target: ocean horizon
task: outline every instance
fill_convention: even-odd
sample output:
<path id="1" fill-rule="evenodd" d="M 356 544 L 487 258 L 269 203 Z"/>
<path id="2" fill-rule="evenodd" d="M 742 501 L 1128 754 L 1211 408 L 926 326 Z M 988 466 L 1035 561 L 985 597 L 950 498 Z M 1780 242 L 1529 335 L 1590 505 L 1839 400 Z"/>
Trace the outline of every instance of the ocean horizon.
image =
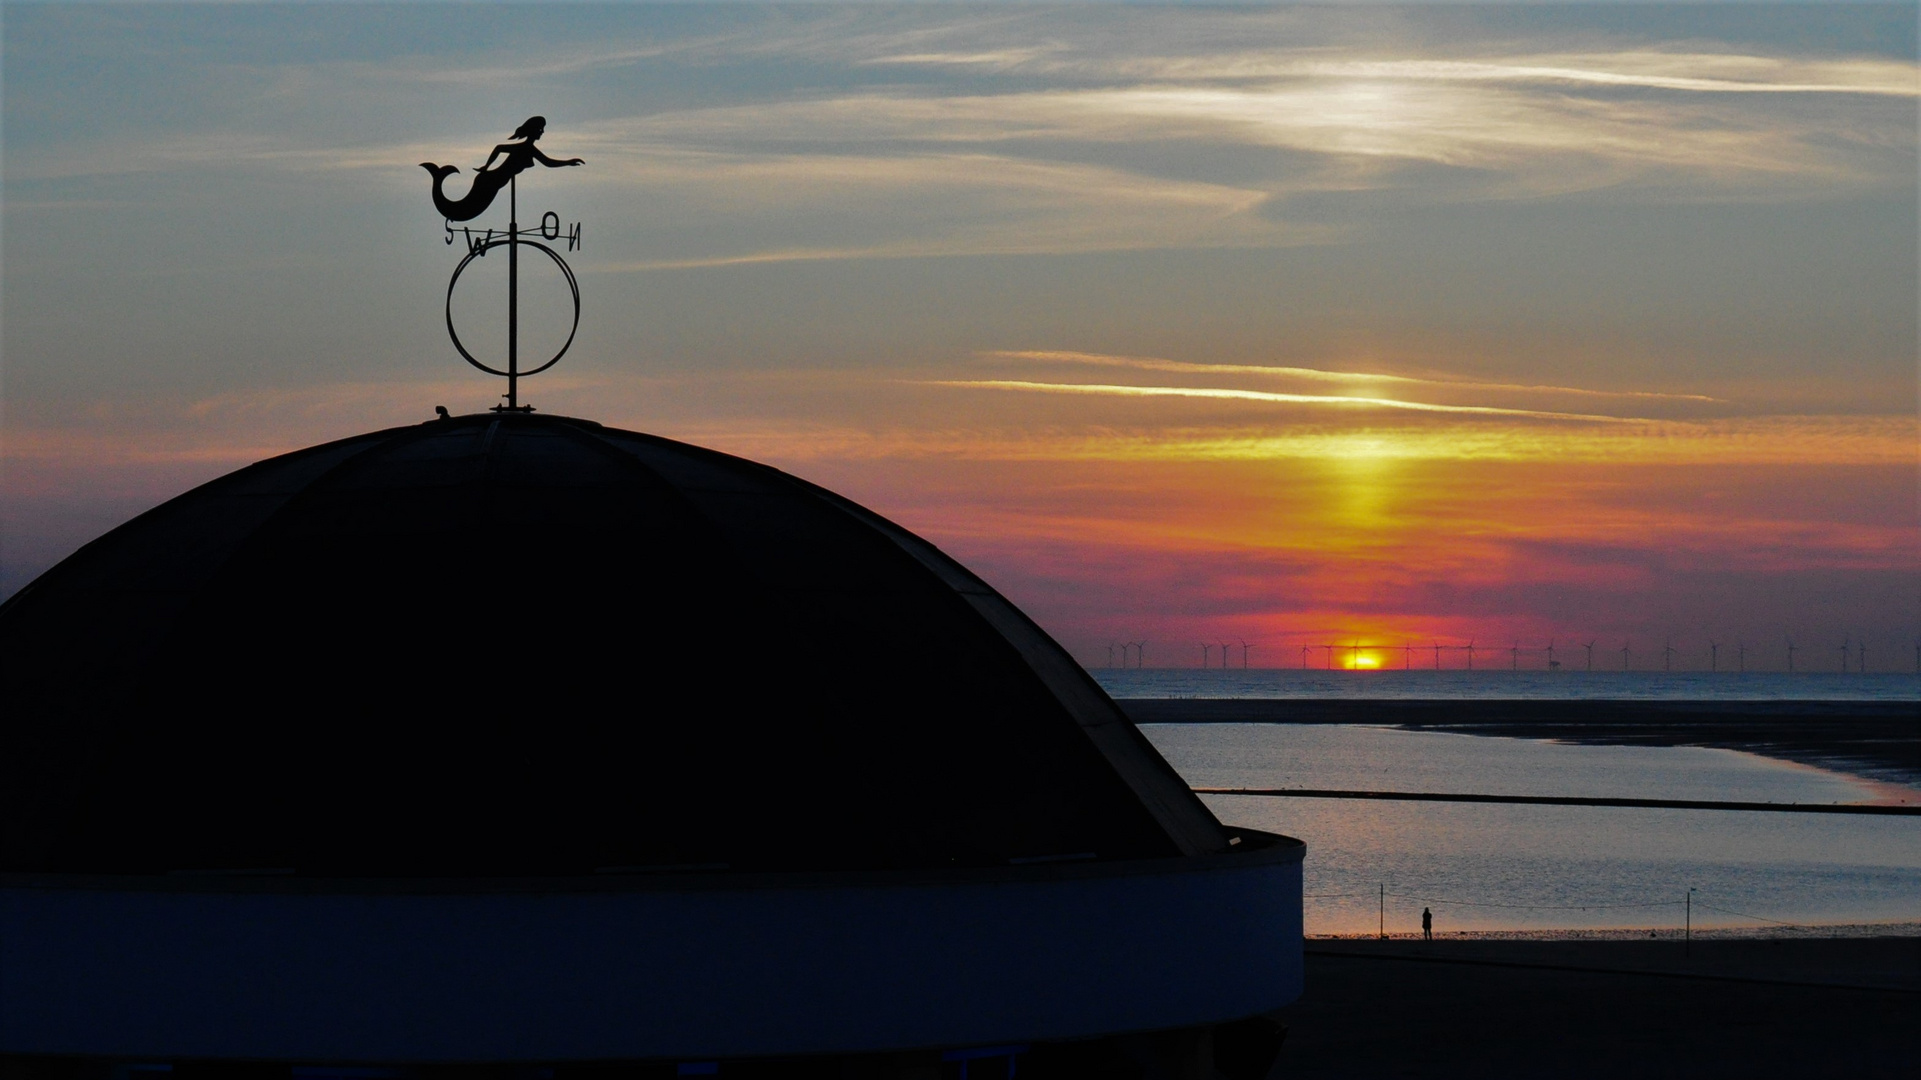
<path id="1" fill-rule="evenodd" d="M 1921 674 L 1888 672 L 1661 672 L 1421 669 L 1330 670 L 1322 668 L 1092 668 L 1089 673 L 1114 698 L 1464 700 L 1487 699 L 1565 700 L 1921 702 Z"/>

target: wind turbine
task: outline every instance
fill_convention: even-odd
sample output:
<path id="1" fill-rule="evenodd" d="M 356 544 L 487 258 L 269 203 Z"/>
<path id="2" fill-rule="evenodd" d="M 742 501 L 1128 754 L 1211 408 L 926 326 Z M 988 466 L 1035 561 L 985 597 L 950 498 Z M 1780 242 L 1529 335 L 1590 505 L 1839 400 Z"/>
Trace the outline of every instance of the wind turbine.
<path id="1" fill-rule="evenodd" d="M 1204 642 L 1200 644 L 1203 649 L 1203 669 L 1210 667 L 1208 658 L 1211 654 L 1212 649 L 1212 645 Z"/>
<path id="2" fill-rule="evenodd" d="M 1464 647 L 1467 654 L 1467 670 L 1473 670 L 1473 657 L 1475 649 L 1474 639 L 1470 639 L 1470 642 Z"/>
<path id="3" fill-rule="evenodd" d="M 1221 643 L 1219 647 L 1222 658 L 1222 664 L 1224 670 L 1229 666 L 1229 643 Z"/>
<path id="4" fill-rule="evenodd" d="M 1111 669 L 1115 666 L 1114 661 L 1116 645 L 1110 642 L 1107 646 L 1108 661 L 1107 659 L 1107 668 Z"/>
<path id="5" fill-rule="evenodd" d="M 1848 656 L 1852 643 L 1846 635 L 1840 646 L 1841 658 L 1841 670 L 1844 674 L 1848 669 Z"/>
<path id="6" fill-rule="evenodd" d="M 1866 670 L 1866 649 L 1865 638 L 1858 643 L 1859 647 L 1858 668 L 1859 673 L 1865 674 Z"/>
<path id="7" fill-rule="evenodd" d="M 1711 654 L 1711 672 L 1718 672 L 1718 647 L 1719 643 L 1710 639 L 1709 642 Z"/>
<path id="8" fill-rule="evenodd" d="M 1586 670 L 1590 672 L 1593 670 L 1593 651 L 1596 641 L 1591 640 L 1584 645 L 1586 652 Z"/>
<path id="9" fill-rule="evenodd" d="M 1737 640 L 1737 653 L 1738 669 L 1739 673 L 1745 673 L 1745 654 L 1746 648 L 1744 642 Z"/>
<path id="10" fill-rule="evenodd" d="M 1248 657 L 1249 651 L 1253 646 L 1243 640 L 1239 642 L 1243 652 L 1243 668 L 1245 671 L 1248 667 Z"/>
<path id="11" fill-rule="evenodd" d="M 1327 651 L 1326 670 L 1332 670 L 1332 653 L 1339 645 L 1324 643 L 1321 647 Z"/>
<path id="12" fill-rule="evenodd" d="M 1666 672 L 1671 670 L 1671 658 L 1675 651 L 1671 643 L 1671 639 L 1667 639 L 1664 643 L 1663 654 L 1664 665 L 1663 670 Z"/>
<path id="13" fill-rule="evenodd" d="M 1147 643 L 1145 640 L 1135 643 L 1137 647 L 1137 668 L 1144 667 L 1144 656 Z"/>
<path id="14" fill-rule="evenodd" d="M 1559 664 L 1554 658 L 1555 648 L 1554 638 L 1550 640 L 1547 646 L 1548 670 L 1551 671 L 1558 670 Z"/>
<path id="15" fill-rule="evenodd" d="M 1437 642 L 1433 644 L 1435 670 L 1440 670 L 1441 664 L 1440 654 L 1442 648 Z M 1921 666 L 1921 644 L 1917 644 L 1917 648 L 1918 666 Z"/>
<path id="16" fill-rule="evenodd" d="M 1519 654 L 1518 640 L 1515 640 L 1510 650 L 1511 654 L 1511 670 L 1518 670 L 1518 652 Z"/>
<path id="17" fill-rule="evenodd" d="M 1791 638 L 1784 635 L 1784 639 L 1786 643 L 1787 661 L 1787 669 L 1790 674 L 1794 671 L 1794 655 L 1796 647 Z"/>
<path id="18" fill-rule="evenodd" d="M 1303 644 L 1301 648 L 1302 660 L 1301 668 L 1305 671 L 1308 667 L 1309 655 L 1311 650 L 1311 646 Z"/>
<path id="19" fill-rule="evenodd" d="M 1630 642 L 1625 638 L 1621 650 L 1623 658 L 1623 671 L 1629 670 L 1630 658 Z"/>
<path id="20" fill-rule="evenodd" d="M 1403 648 L 1404 654 L 1404 670 L 1411 670 L 1411 652 L 1412 646 L 1404 642 Z"/>

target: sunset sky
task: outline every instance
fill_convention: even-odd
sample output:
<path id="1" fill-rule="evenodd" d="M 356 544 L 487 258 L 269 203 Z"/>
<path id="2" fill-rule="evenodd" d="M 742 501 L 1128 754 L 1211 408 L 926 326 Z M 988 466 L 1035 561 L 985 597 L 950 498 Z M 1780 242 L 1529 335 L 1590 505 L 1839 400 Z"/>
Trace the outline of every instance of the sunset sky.
<path id="1" fill-rule="evenodd" d="M 933 540 L 1000 588 L 1092 667 L 1119 641 L 1148 640 L 1148 665 L 1197 665 L 1200 641 L 1254 641 L 1253 664 L 1296 664 L 1304 642 L 1600 644 L 1616 668 L 1626 639 L 1636 667 L 1707 665 L 1708 641 L 1747 643 L 1750 666 L 1780 668 L 1791 636 L 1802 668 L 1834 669 L 1842 640 L 1866 641 L 1869 670 L 1914 670 L 1921 633 L 1921 430 L 1917 424 L 1917 30 L 1915 5 L 1145 7 L 970 5 L 5 5 L 1 596 L 129 515 L 247 462 L 338 436 L 491 406 L 502 387 L 464 365 L 445 338 L 441 307 L 453 263 L 420 161 L 460 164 L 450 192 L 529 114 L 549 118 L 543 150 L 586 166 L 527 174 L 521 216 L 583 221 L 581 333 L 562 364 L 522 386 L 536 407 L 739 452 L 839 490 Z M 529 282 L 529 348 L 553 338 L 554 280 Z"/>

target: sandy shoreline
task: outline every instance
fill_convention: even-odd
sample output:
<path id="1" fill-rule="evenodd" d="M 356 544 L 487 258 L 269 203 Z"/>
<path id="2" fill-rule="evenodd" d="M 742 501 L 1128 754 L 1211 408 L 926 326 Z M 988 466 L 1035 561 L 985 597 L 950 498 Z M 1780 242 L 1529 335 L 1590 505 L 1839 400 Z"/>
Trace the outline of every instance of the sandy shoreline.
<path id="1" fill-rule="evenodd" d="M 1304 946 L 1310 955 L 1364 959 L 1533 967 L 1682 978 L 1739 979 L 1793 985 L 1843 986 L 1921 994 L 1921 937 L 1885 935 L 1829 938 L 1712 938 L 1697 934 L 1690 943 L 1674 932 L 1660 938 L 1582 939 L 1526 939 L 1513 936 L 1450 936 L 1426 942 L 1414 936 L 1378 940 L 1363 937 L 1309 938 Z"/>
<path id="2" fill-rule="evenodd" d="M 1622 701 L 1513 699 L 1459 700 L 1255 699 L 1167 699 L 1129 698 L 1118 702 L 1136 723 L 1381 724 L 1409 729 L 1495 736 L 1538 738 L 1599 745 L 1698 746 L 1732 749 L 1850 772 L 1875 780 L 1921 786 L 1921 706 L 1913 702 L 1863 701 Z"/>
<path id="3" fill-rule="evenodd" d="M 1694 927 L 1691 940 L 1696 943 L 1718 941 L 1765 941 L 1805 939 L 1852 939 L 1921 938 L 1921 921 L 1831 924 L 1779 924 L 1749 927 Z M 1571 942 L 1627 942 L 1683 940 L 1683 932 L 1667 925 L 1635 927 L 1473 930 L 1436 932 L 1435 942 L 1504 942 L 1527 943 Z M 1414 942 L 1420 939 L 1416 933 L 1391 933 L 1384 939 L 1373 933 L 1306 934 L 1309 948 L 1320 942 Z"/>
<path id="4" fill-rule="evenodd" d="M 1467 1077 L 1546 1076 L 1608 1077 L 1911 1076 L 1921 1055 L 1921 938 L 1866 937 L 1818 940 L 1678 941 L 1308 940 L 1306 993 L 1281 1015 L 1290 1028 L 1275 1077 L 1369 1076 Z"/>

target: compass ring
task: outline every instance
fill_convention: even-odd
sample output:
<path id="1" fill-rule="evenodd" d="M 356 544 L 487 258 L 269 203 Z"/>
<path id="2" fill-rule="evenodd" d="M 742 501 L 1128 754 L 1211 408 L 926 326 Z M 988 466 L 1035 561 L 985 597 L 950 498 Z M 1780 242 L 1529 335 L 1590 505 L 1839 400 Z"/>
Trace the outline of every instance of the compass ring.
<path id="1" fill-rule="evenodd" d="M 545 371 L 559 361 L 569 349 L 577 333 L 580 314 L 580 292 L 577 278 L 565 260 L 553 249 L 537 241 L 514 237 L 499 237 L 475 245 L 456 267 L 449 281 L 445 310 L 446 325 L 450 337 L 460 355 L 473 367 L 493 375 L 525 377 Z M 509 246 L 515 244 L 536 248 L 548 255 L 564 276 L 572 297 L 573 317 L 567 339 L 553 356 L 538 366 L 512 373 L 494 368 L 475 358 L 465 347 L 454 327 L 452 308 L 453 294 L 462 273 L 471 262 L 493 248 Z"/>

